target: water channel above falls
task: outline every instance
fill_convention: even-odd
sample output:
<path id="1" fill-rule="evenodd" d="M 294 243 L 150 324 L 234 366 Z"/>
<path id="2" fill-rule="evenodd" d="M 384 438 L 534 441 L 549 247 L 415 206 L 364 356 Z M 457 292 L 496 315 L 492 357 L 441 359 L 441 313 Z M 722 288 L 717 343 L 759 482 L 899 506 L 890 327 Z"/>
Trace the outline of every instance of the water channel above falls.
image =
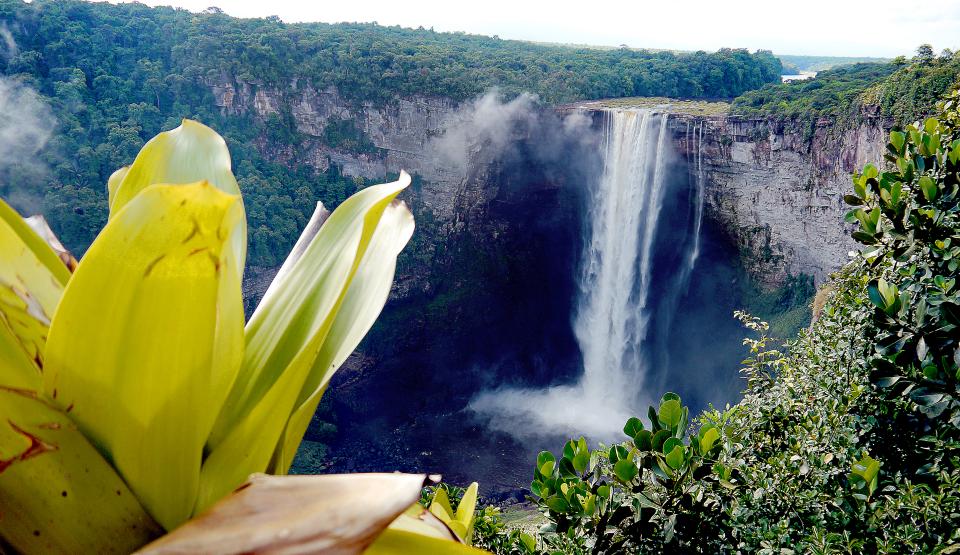
<path id="1" fill-rule="evenodd" d="M 620 441 L 622 424 L 629 416 L 646 414 L 646 407 L 666 391 L 677 391 L 694 412 L 710 403 L 734 402 L 741 388 L 737 368 L 742 357 L 741 330 L 731 314 L 738 307 L 741 275 L 736 250 L 708 217 L 700 155 L 703 124 L 693 121 L 679 137 L 665 114 L 650 110 L 613 110 L 591 114 L 599 137 L 595 147 L 601 167 L 575 190 L 568 187 L 566 194 L 577 196 L 578 241 L 557 240 L 542 262 L 534 258 L 524 270 L 546 280 L 556 271 L 568 272 L 569 290 L 559 289 L 565 298 L 547 299 L 544 317 L 559 308 L 566 316 L 552 319 L 562 329 L 543 335 L 535 311 L 523 311 L 523 298 L 505 298 L 499 314 L 510 333 L 498 331 L 497 322 L 474 331 L 504 356 L 484 359 L 469 356 L 462 339 L 423 338 L 423 344 L 365 371 L 369 378 L 344 378 L 331 386 L 335 432 L 322 466 L 328 471 L 419 470 L 442 473 L 446 480 L 466 483 L 476 479 L 492 497 L 515 496 L 528 485 L 536 451 L 559 448 L 566 437 L 584 435 L 592 442 Z M 536 168 L 506 166 L 503 171 L 531 173 L 530 183 L 540 183 Z M 448 380 L 464 380 L 470 387 L 451 387 Z M 538 268 L 538 264 L 555 264 L 564 261 L 565 268 Z M 337 401 L 339 386 L 353 402 Z M 676 151 L 676 141 L 684 141 L 683 156 Z"/>

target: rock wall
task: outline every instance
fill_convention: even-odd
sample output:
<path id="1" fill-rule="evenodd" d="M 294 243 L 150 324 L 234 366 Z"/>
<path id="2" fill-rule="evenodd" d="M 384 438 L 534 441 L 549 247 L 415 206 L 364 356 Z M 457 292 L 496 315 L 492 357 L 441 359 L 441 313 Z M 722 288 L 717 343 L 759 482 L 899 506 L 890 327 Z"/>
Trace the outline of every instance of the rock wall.
<path id="1" fill-rule="evenodd" d="M 854 126 L 841 128 L 826 120 L 810 126 L 789 122 L 721 116 L 672 115 L 671 126 L 676 146 L 688 159 L 691 172 L 700 147 L 706 184 L 708 215 L 720 223 L 740 248 L 745 265 L 757 279 L 771 285 L 781 284 L 788 275 L 810 274 L 819 285 L 844 264 L 855 245 L 849 235 L 852 228 L 842 220 L 846 209 L 841 197 L 849 190 L 851 173 L 869 162 L 881 162 L 888 124 L 872 113 L 864 113 Z M 491 201 L 499 196 L 500 183 L 484 181 L 482 145 L 478 145 L 467 168 L 444 160 L 431 146 L 431 141 L 460 119 L 459 104 L 444 98 L 414 97 L 397 99 L 384 105 L 350 102 L 332 89 L 318 90 L 294 79 L 287 88 L 271 88 L 223 77 L 209 83 L 217 104 L 225 114 L 252 114 L 258 118 L 289 112 L 306 141 L 298 150 L 307 154 L 302 161 L 322 170 L 335 163 L 346 174 L 377 180 L 403 169 L 420 176 L 422 183 L 407 196 L 420 220 L 431 221 L 421 229 L 429 236 L 419 258 L 431 259 L 435 246 L 471 226 L 496 233 L 485 220 Z M 324 137 L 328 124 L 342 120 L 351 122 L 374 149 L 360 153 L 331 147 Z M 415 272 L 399 282 L 404 293 L 429 287 L 424 274 Z M 273 156 L 281 160 L 293 157 L 292 147 L 274 149 Z M 704 128 L 702 146 L 690 134 L 700 125 Z M 249 289 L 254 296 L 259 284 Z"/>
<path id="2" fill-rule="evenodd" d="M 331 164 L 337 164 L 346 175 L 377 179 L 404 169 L 423 178 L 424 185 L 418 193 L 438 218 L 445 219 L 453 217 L 455 195 L 449 193 L 466 178 L 465 169 L 434 155 L 429 147 L 431 139 L 441 134 L 444 128 L 454 123 L 458 116 L 458 104 L 448 99 L 428 97 L 401 98 L 381 106 L 370 102 L 354 103 L 344 98 L 333 88 L 319 90 L 294 79 L 286 88 L 267 87 L 222 76 L 208 84 L 221 111 L 226 115 L 249 114 L 264 119 L 287 112 L 293 117 L 298 131 L 305 137 L 305 144 L 299 145 L 307 158 L 296 160 L 324 171 Z M 326 129 L 330 122 L 349 121 L 375 148 L 370 152 L 359 153 L 331 147 L 325 139 Z M 292 150 L 280 148 L 273 153 L 276 159 L 292 158 Z"/>
<path id="3" fill-rule="evenodd" d="M 691 132 L 699 125 L 704 125 L 702 157 L 708 214 L 719 222 L 740 248 L 746 266 L 756 278 L 770 285 L 780 284 L 790 274 L 810 274 L 819 285 L 848 260 L 848 252 L 857 248 L 850 236 L 851 226 L 842 220 L 848 208 L 841 197 L 851 190 L 851 173 L 869 163 L 880 164 L 884 152 L 889 124 L 873 114 L 863 114 L 858 123 L 847 128 L 823 120 L 808 128 L 797 123 L 725 116 L 712 117 L 674 116 L 672 127 L 677 145 L 690 161 L 690 170 L 694 173 L 698 144 Z"/>

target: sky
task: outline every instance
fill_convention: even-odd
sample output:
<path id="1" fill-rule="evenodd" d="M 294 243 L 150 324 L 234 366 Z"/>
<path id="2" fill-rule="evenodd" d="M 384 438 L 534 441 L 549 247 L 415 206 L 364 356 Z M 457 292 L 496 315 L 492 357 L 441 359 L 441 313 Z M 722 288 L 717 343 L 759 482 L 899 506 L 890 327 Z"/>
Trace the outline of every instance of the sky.
<path id="1" fill-rule="evenodd" d="M 423 0 L 144 0 L 149 5 L 171 5 L 197 12 L 214 5 L 230 15 L 241 17 L 279 16 L 285 22 L 377 22 L 384 25 L 432 28 L 437 31 L 455 31 L 498 36 L 502 38 L 562 43 L 684 50 L 714 50 L 724 47 L 773 50 L 776 54 L 791 54 L 889 57 L 912 54 L 920 43 L 931 43 L 938 52 L 944 48 L 960 50 L 960 0 L 938 0 L 934 3 L 911 0 L 642 0 L 577 1 L 484 0 L 477 2 Z"/>

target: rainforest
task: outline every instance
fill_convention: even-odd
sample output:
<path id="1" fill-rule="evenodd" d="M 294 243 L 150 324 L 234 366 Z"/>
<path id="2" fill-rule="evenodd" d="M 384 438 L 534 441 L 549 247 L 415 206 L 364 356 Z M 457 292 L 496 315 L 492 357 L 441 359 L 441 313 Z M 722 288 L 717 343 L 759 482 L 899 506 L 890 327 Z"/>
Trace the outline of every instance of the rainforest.
<path id="1" fill-rule="evenodd" d="M 766 49 L 673 50 L 557 44 L 371 23 L 288 23 L 278 17 L 236 18 L 213 6 L 203 11 L 70 0 L 0 1 L 0 355 L 0 553 L 132 551 L 237 553 L 288 549 L 356 553 L 950 553 L 960 547 L 960 180 L 960 56 L 917 35 L 913 51 L 891 58 L 782 55 Z M 83 470 L 95 476 L 80 487 L 73 476 Z"/>

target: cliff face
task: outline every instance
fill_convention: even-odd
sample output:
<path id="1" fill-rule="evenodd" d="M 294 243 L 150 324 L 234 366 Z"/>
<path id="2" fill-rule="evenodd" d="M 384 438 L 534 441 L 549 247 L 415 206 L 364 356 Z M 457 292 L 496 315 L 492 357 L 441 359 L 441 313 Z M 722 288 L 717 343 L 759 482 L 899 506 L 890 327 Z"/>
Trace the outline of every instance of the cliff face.
<path id="1" fill-rule="evenodd" d="M 850 174 L 867 163 L 880 164 L 885 147 L 887 122 L 865 113 L 853 127 L 840 127 L 823 120 L 811 129 L 783 122 L 745 119 L 729 116 L 698 118 L 676 115 L 672 126 L 677 147 L 687 154 L 691 173 L 696 171 L 697 148 L 701 148 L 708 214 L 718 221 L 740 248 L 743 261 L 753 276 L 768 284 L 781 284 L 787 275 L 810 274 L 819 285 L 848 260 L 848 252 L 856 248 L 850 236 L 852 228 L 842 220 L 848 208 L 841 199 L 851 188 Z M 698 125 L 703 125 L 702 148 L 694 135 Z"/>
<path id="2" fill-rule="evenodd" d="M 740 248 L 744 264 L 756 279 L 771 285 L 782 283 L 787 275 L 810 274 L 819 284 L 848 259 L 847 252 L 855 247 L 843 218 L 846 209 L 841 198 L 850 188 L 850 173 L 870 162 L 879 163 L 885 147 L 887 124 L 874 114 L 862 114 L 855 126 L 842 128 L 824 120 L 811 127 L 785 122 L 738 118 L 734 116 L 695 116 L 676 114 L 671 117 L 671 127 L 677 149 L 686 156 L 691 173 L 696 171 L 698 149 L 707 190 L 707 212 Z M 503 214 L 491 218 L 489 208 L 500 195 L 501 180 L 488 179 L 492 160 L 481 144 L 473 145 L 469 164 L 457 164 L 439 155 L 432 141 L 464 118 L 459 105 L 447 99 L 422 97 L 402 98 L 384 105 L 350 103 L 333 89 L 318 90 L 294 80 L 283 90 L 225 78 L 209 83 L 219 108 L 226 114 L 250 114 L 263 119 L 287 113 L 304 139 L 298 150 L 306 156 L 295 160 L 322 170 L 335 163 L 345 174 L 378 180 L 403 168 L 423 180 L 406 196 L 417 215 L 423 240 L 417 257 L 422 261 L 434 260 L 437 246 L 466 231 L 493 241 L 508 225 Z M 329 129 L 348 122 L 368 148 L 343 148 L 331 144 Z M 429 273 L 420 268 L 399 276 L 399 295 L 430 289 Z M 256 298 L 271 272 L 255 269 L 247 288 L 249 295 Z M 263 146 L 276 160 L 294 162 L 292 148 Z M 698 139 L 698 126 L 703 126 L 702 141 Z"/>
<path id="3" fill-rule="evenodd" d="M 319 90 L 295 80 L 285 88 L 270 88 L 225 77 L 208 83 L 220 110 L 227 115 L 250 114 L 262 119 L 288 114 L 292 117 L 305 142 L 298 147 L 308 155 L 296 161 L 324 171 L 331 163 L 339 166 L 344 174 L 372 179 L 381 179 L 389 173 L 396 173 L 401 169 L 420 176 L 425 184 L 418 192 L 422 201 L 440 218 L 452 218 L 455 196 L 449 193 L 466 178 L 465 169 L 432 155 L 429 146 L 431 139 L 441 134 L 444 128 L 456 122 L 458 104 L 448 99 L 423 97 L 401 98 L 381 107 L 369 102 L 357 104 L 344 99 L 334 88 Z M 347 123 L 369 147 L 363 150 L 339 148 L 330 144 L 329 129 Z M 271 153 L 279 160 L 292 162 L 292 152 L 281 148 Z"/>

